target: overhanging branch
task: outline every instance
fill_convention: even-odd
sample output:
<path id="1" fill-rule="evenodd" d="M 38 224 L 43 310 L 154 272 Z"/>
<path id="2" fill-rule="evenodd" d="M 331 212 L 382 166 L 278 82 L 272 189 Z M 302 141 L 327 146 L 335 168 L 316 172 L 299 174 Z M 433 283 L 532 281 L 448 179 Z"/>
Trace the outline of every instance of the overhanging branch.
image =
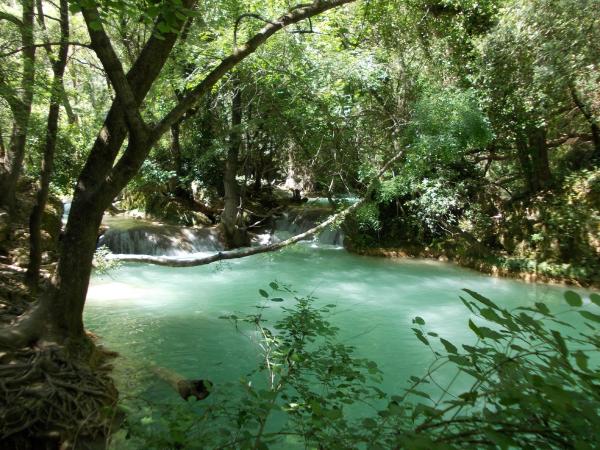
<path id="1" fill-rule="evenodd" d="M 288 26 L 317 15 L 328 10 L 356 1 L 357 0 L 342 0 L 320 1 L 316 0 L 312 4 L 296 7 L 276 20 L 268 23 L 242 46 L 237 48 L 206 76 L 200 84 L 179 101 L 177 105 L 155 126 L 152 135 L 152 140 L 156 142 L 175 123 L 183 117 L 188 110 L 192 109 L 203 96 L 231 69 L 248 56 L 253 53 L 276 32 Z"/>
<path id="2" fill-rule="evenodd" d="M 109 255 L 110 259 L 128 262 L 135 262 L 174 267 L 188 267 L 205 265 L 222 260 L 236 259 L 262 253 L 272 252 L 293 244 L 305 239 L 322 231 L 337 222 L 341 221 L 349 214 L 357 209 L 369 199 L 377 183 L 389 169 L 393 163 L 399 160 L 404 155 L 404 151 L 400 151 L 383 166 L 378 173 L 372 180 L 363 198 L 353 204 L 340 212 L 332 215 L 326 220 L 320 224 L 305 232 L 278 243 L 223 252 L 219 252 L 213 255 L 194 258 L 180 257 L 153 256 L 149 255 Z"/>

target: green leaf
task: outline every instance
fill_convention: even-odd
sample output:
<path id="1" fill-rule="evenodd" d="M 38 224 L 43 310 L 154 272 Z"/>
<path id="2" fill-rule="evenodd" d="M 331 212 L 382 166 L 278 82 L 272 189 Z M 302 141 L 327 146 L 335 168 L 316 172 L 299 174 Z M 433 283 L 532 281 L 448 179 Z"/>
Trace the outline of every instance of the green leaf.
<path id="1" fill-rule="evenodd" d="M 581 296 L 575 292 L 569 290 L 564 293 L 564 297 L 568 304 L 573 307 L 578 307 L 582 306 L 583 302 Z"/>
<path id="2" fill-rule="evenodd" d="M 500 317 L 496 314 L 496 312 L 491 309 L 487 308 L 480 310 L 480 312 L 481 316 L 490 321 L 495 323 L 502 324 L 506 321 Z"/>
<path id="3" fill-rule="evenodd" d="M 273 297 L 275 298 L 271 298 L 270 301 L 275 302 L 283 302 L 284 300 L 283 298 L 279 297 Z"/>
<path id="4" fill-rule="evenodd" d="M 451 361 L 460 366 L 465 366 L 469 367 L 471 364 L 468 358 L 463 356 L 453 355 L 449 355 L 448 358 Z"/>
<path id="5" fill-rule="evenodd" d="M 579 350 L 574 354 L 577 366 L 582 370 L 587 371 L 588 369 L 588 360 L 589 358 L 580 350 Z"/>
<path id="6" fill-rule="evenodd" d="M 417 338 L 426 345 L 430 346 L 429 345 L 429 341 L 427 339 L 423 334 L 421 330 L 415 328 L 411 329 L 414 331 Z"/>
<path id="7" fill-rule="evenodd" d="M 377 426 L 377 422 L 374 420 L 370 418 L 365 418 L 362 422 L 363 426 L 368 429 L 374 428 Z"/>
<path id="8" fill-rule="evenodd" d="M 595 304 L 595 305 L 600 306 L 600 295 L 598 294 L 593 293 L 591 294 L 590 295 L 590 301 Z"/>
<path id="9" fill-rule="evenodd" d="M 425 325 L 425 320 L 418 316 L 413 319 L 413 323 L 415 323 L 421 325 Z"/>
<path id="10" fill-rule="evenodd" d="M 411 394 L 418 395 L 416 396 L 422 397 L 427 399 L 431 399 L 430 395 L 422 391 L 420 391 L 412 389 L 408 389 L 407 392 Z"/>
<path id="11" fill-rule="evenodd" d="M 483 339 L 488 338 L 496 341 L 501 339 L 505 336 L 489 328 L 485 327 L 479 327 L 469 320 L 469 326 L 475 333 L 479 337 Z"/>
<path id="12" fill-rule="evenodd" d="M 466 292 L 472 297 L 487 306 L 494 309 L 500 309 L 496 304 L 489 299 L 485 297 L 474 291 L 472 291 L 468 289 L 462 289 Z"/>
<path id="13" fill-rule="evenodd" d="M 480 338 L 483 338 L 483 334 L 482 336 L 480 329 L 476 326 L 472 320 L 469 320 L 468 324 L 470 329 Z"/>
<path id="14" fill-rule="evenodd" d="M 592 313 L 588 311 L 579 311 L 580 315 L 589 320 L 600 323 L 600 315 Z"/>
<path id="15" fill-rule="evenodd" d="M 270 284 L 269 282 L 269 286 L 274 290 L 278 290 L 279 289 L 279 285 L 275 282 L 271 282 Z"/>
<path id="16" fill-rule="evenodd" d="M 551 332 L 557 344 L 558 348 L 560 352 L 563 356 L 567 356 L 569 352 L 568 351 L 567 347 L 564 340 L 561 335 L 558 331 L 552 330 Z"/>
<path id="17" fill-rule="evenodd" d="M 543 314 L 547 316 L 550 312 L 547 306 L 543 303 L 535 303 L 536 308 Z"/>
<path id="18" fill-rule="evenodd" d="M 461 296 L 459 296 L 459 297 L 465 306 L 471 313 L 475 313 L 475 310 L 474 312 L 473 308 L 470 303 Z"/>
<path id="19" fill-rule="evenodd" d="M 458 354 L 457 353 L 457 348 L 450 342 L 445 339 L 441 338 L 440 339 L 440 340 L 442 344 L 445 348 L 448 353 Z"/>
<path id="20" fill-rule="evenodd" d="M 261 289 L 259 289 L 259 293 L 262 297 L 267 298 L 269 297 L 269 295 L 265 290 Z"/>

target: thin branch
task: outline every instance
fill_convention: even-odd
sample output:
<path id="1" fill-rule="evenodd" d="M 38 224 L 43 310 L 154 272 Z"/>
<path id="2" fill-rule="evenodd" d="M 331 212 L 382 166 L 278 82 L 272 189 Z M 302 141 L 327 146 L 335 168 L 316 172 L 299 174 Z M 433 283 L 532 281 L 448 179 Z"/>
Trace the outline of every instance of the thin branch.
<path id="1" fill-rule="evenodd" d="M 30 45 L 22 46 L 18 48 L 6 53 L 0 54 L 0 58 L 8 57 L 21 52 L 32 48 L 36 48 L 50 46 L 59 46 L 62 44 L 59 42 L 50 42 L 46 43 L 39 43 Z M 92 49 L 91 44 L 89 44 L 78 42 L 68 42 L 68 45 L 74 46 L 78 46 L 87 48 Z"/>

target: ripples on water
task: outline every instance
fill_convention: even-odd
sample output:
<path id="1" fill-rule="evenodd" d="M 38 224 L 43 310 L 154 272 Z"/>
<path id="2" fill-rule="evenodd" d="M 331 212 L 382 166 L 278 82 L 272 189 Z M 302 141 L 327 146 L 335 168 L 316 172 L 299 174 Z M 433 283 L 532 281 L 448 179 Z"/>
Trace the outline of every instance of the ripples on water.
<path id="1" fill-rule="evenodd" d="M 451 264 L 420 260 L 393 260 L 352 255 L 339 248 L 315 248 L 305 244 L 286 249 L 276 254 L 263 254 L 219 264 L 192 268 L 172 268 L 144 265 L 126 265 L 107 277 L 94 279 L 90 286 L 85 315 L 87 326 L 103 338 L 104 344 L 122 354 L 117 361 L 117 376 L 123 392 L 155 398 L 176 397 L 167 387 L 153 380 L 147 369 L 150 364 L 160 364 L 192 378 L 207 378 L 219 383 L 236 380 L 256 367 L 260 360 L 255 342 L 235 330 L 230 323 L 218 317 L 229 314 L 250 314 L 261 300 L 257 291 L 275 280 L 292 285 L 301 294 L 315 293 L 319 304 L 336 303 L 330 319 L 340 330 L 339 339 L 357 347 L 357 354 L 376 361 L 385 374 L 382 389 L 395 394 L 405 387 L 408 376 L 422 374 L 432 360 L 431 351 L 418 341 L 411 330 L 413 318 L 418 315 L 424 318 L 429 329 L 458 344 L 472 342 L 474 337 L 467 327 L 469 313 L 459 299 L 462 287 L 475 290 L 510 308 L 542 301 L 552 308 L 561 308 L 563 287 L 529 284 L 514 280 L 493 278 Z M 269 313 L 271 320 L 279 316 L 285 303 L 274 305 Z"/>

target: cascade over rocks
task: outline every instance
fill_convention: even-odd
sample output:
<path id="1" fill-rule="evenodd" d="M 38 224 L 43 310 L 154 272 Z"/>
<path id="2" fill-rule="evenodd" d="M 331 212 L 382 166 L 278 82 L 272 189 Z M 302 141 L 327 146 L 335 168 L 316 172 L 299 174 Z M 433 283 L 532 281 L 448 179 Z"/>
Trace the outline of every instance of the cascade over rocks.
<path id="1" fill-rule="evenodd" d="M 224 249 L 223 238 L 218 227 L 197 228 L 181 227 L 160 224 L 134 219 L 113 217 L 108 219 L 105 223 L 109 227 L 99 239 L 98 246 L 107 246 L 113 254 L 139 254 L 163 256 L 174 256 L 192 253 L 220 251 Z"/>

